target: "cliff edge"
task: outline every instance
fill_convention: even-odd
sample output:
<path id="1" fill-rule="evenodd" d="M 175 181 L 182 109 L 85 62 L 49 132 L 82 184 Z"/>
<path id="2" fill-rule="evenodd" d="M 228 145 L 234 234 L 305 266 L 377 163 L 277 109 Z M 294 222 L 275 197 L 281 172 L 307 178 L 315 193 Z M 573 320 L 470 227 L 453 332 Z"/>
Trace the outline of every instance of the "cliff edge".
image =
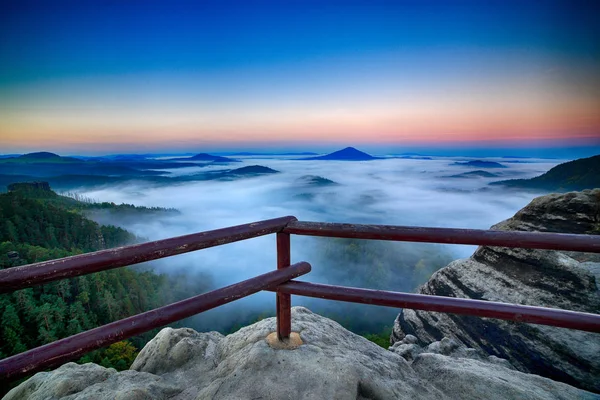
<path id="1" fill-rule="evenodd" d="M 292 309 L 292 329 L 299 333 L 304 344 L 294 350 L 275 350 L 268 345 L 265 339 L 277 326 L 274 318 L 266 319 L 227 336 L 215 332 L 199 333 L 191 329 L 163 329 L 139 354 L 130 370 L 119 372 L 93 364 L 80 365 L 68 363 L 53 371 L 39 373 L 8 393 L 5 400 L 66 399 L 70 400 L 107 399 L 131 400 L 136 399 L 329 399 L 486 399 L 596 399 L 600 397 L 559 382 L 514 370 L 507 362 L 466 348 L 447 338 L 419 351 L 414 357 L 406 357 L 406 347 L 415 348 L 414 338 L 405 337 L 405 345 L 399 343 L 390 351 L 348 331 L 335 322 L 299 306 Z"/>
<path id="2" fill-rule="evenodd" d="M 600 297 L 598 287 L 600 265 L 597 254 L 491 247 L 478 247 L 470 258 L 455 261 L 437 272 L 418 291 L 423 294 L 476 299 L 555 308 L 600 314 Z M 414 336 L 419 345 L 423 346 L 446 337 L 490 355 L 506 359 L 518 370 L 543 376 L 588 390 L 600 393 L 600 335 L 576 330 L 482 318 L 403 309 L 396 319 L 391 339 L 393 343 L 402 341 L 408 335 Z M 562 194 L 554 194 L 538 197 L 511 218 L 491 227 L 495 230 L 532 231 L 589 234 L 600 234 L 600 189 Z"/>

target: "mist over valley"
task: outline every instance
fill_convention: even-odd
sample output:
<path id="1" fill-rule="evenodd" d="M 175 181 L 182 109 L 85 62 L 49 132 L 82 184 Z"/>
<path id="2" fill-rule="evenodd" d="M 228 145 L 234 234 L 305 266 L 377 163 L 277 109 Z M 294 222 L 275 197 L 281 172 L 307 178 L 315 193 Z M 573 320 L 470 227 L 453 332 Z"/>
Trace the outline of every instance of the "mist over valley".
<path id="1" fill-rule="evenodd" d="M 107 210 L 95 210 L 86 214 L 99 223 L 119 226 L 146 240 L 155 240 L 293 214 L 300 220 L 311 221 L 486 229 L 492 225 L 511 216 L 538 195 L 540 191 L 511 190 L 490 186 L 490 182 L 516 178 L 531 178 L 547 171 L 563 160 L 528 159 L 520 164 L 518 159 L 480 159 L 486 162 L 500 162 L 506 167 L 484 175 L 479 162 L 473 168 L 456 163 L 474 161 L 468 158 L 438 157 L 427 159 L 384 158 L 365 161 L 301 160 L 297 155 L 235 156 L 235 164 L 203 163 L 193 166 L 182 157 L 180 161 L 162 160 L 169 168 L 171 163 L 180 162 L 184 167 L 155 169 L 165 181 L 130 179 L 112 184 L 97 185 L 92 182 L 80 187 L 70 187 L 69 192 L 98 201 L 133 204 L 137 206 L 175 208 L 179 213 L 159 213 L 138 218 L 115 217 Z M 292 262 L 307 261 L 313 265 L 313 272 L 304 278 L 308 281 L 379 289 L 412 292 L 434 272 L 454 259 L 468 256 L 474 251 L 474 246 L 382 242 L 303 237 L 292 235 Z M 161 273 L 190 275 L 214 289 L 272 270 L 276 264 L 275 237 L 271 235 L 152 262 L 150 267 Z M 305 305 L 318 312 L 332 317 L 359 332 L 377 331 L 390 324 L 398 310 L 317 300 L 293 296 L 294 304 Z M 193 328 L 227 330 L 257 315 L 271 315 L 274 311 L 272 293 L 260 293 L 235 304 L 196 316 L 191 323 Z M 215 179 L 189 180 L 200 173 Z M 246 174 L 231 173 L 238 170 L 250 172 Z"/>
<path id="2" fill-rule="evenodd" d="M 135 235 L 137 241 L 150 241 L 291 215 L 303 221 L 485 229 L 512 216 L 537 196 L 558 188 L 562 191 L 597 186 L 598 156 L 572 161 L 553 159 L 507 157 L 485 158 L 371 154 L 349 147 L 324 155 L 298 152 L 279 154 L 231 153 L 226 157 L 203 153 L 191 155 L 115 155 L 103 157 L 66 157 L 44 152 L 0 158 L 0 185 L 10 188 L 17 182 L 47 181 L 52 190 L 64 195 L 62 202 L 72 199 L 78 212 L 102 225 L 119 227 Z M 323 238 L 292 235 L 292 262 L 309 261 L 314 270 L 303 279 L 314 282 L 394 291 L 413 292 L 435 272 L 455 259 L 469 257 L 476 246 L 429 244 Z M 275 235 L 270 235 L 141 264 L 133 268 L 167 275 L 174 283 L 173 296 L 181 298 L 238 282 L 272 270 L 276 267 Z M 362 334 L 387 330 L 399 310 L 293 296 L 293 302 L 336 320 L 348 328 Z M 181 323 L 199 330 L 230 332 L 255 320 L 274 314 L 273 294 L 262 292 L 236 302 L 201 314 Z"/>

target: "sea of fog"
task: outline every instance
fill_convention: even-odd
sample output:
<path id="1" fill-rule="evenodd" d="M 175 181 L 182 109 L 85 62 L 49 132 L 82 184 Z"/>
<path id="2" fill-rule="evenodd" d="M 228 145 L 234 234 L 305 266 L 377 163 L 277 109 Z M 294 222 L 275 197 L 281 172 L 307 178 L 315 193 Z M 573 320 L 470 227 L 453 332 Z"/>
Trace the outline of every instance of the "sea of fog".
<path id="1" fill-rule="evenodd" d="M 428 160 L 404 159 L 386 159 L 360 162 L 348 161 L 304 161 L 283 157 L 243 157 L 241 163 L 169 170 L 165 172 L 172 176 L 216 170 L 224 170 L 249 165 L 263 165 L 281 173 L 228 181 L 215 180 L 165 185 L 137 183 L 77 191 L 82 195 L 98 200 L 147 206 L 172 207 L 181 211 L 181 215 L 123 222 L 100 216 L 99 222 L 120 225 L 141 237 L 154 240 L 289 215 L 308 221 L 338 222 L 485 229 L 513 215 L 540 193 L 510 190 L 488 184 L 497 180 L 534 177 L 549 170 L 564 160 L 521 159 L 484 159 L 500 162 L 508 168 L 485 170 L 499 176 L 492 178 L 454 178 L 448 177 L 477 169 L 452 164 L 466 158 L 435 158 Z M 156 261 L 151 264 L 158 272 L 184 274 L 207 283 L 209 287 L 221 287 L 274 269 L 276 264 L 275 235 L 262 237 Z M 196 329 L 226 329 L 236 319 L 243 322 L 248 313 L 274 313 L 274 294 L 260 293 L 249 298 L 204 314 L 194 319 Z M 313 265 L 313 271 L 302 280 L 334 284 L 329 269 L 340 271 L 346 267 L 334 259 L 327 260 L 314 254 L 320 248 L 316 242 L 329 239 L 292 236 L 292 262 L 307 261 Z M 423 246 L 430 246 L 431 251 L 441 252 L 451 259 L 467 257 L 475 250 L 474 246 L 411 244 L 403 246 L 404 251 L 422 251 Z M 293 305 L 304 305 L 325 313 L 337 304 L 293 296 Z M 313 175 L 329 179 L 339 185 L 320 186 L 307 184 L 302 176 Z M 379 325 L 391 325 L 397 310 L 383 310 Z M 364 309 L 344 307 L 344 313 L 354 313 Z M 357 287 L 361 282 L 352 281 Z"/>

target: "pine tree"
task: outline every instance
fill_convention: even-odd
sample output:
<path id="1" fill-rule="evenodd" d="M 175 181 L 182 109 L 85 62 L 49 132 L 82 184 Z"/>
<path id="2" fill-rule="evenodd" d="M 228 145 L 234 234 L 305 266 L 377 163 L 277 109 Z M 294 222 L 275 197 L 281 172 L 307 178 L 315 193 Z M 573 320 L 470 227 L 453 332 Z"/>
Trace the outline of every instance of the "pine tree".
<path id="1" fill-rule="evenodd" d="M 7 240 L 13 242 L 17 242 L 19 241 L 19 237 L 17 229 L 14 224 L 14 223 L 7 219 L 4 223 L 5 234 Z"/>
<path id="2" fill-rule="evenodd" d="M 16 310 L 12 304 L 6 306 L 2 316 L 2 330 L 3 346 L 8 354 L 13 354 L 25 351 L 26 347 L 21 340 L 21 335 L 23 331 L 22 325 Z"/>

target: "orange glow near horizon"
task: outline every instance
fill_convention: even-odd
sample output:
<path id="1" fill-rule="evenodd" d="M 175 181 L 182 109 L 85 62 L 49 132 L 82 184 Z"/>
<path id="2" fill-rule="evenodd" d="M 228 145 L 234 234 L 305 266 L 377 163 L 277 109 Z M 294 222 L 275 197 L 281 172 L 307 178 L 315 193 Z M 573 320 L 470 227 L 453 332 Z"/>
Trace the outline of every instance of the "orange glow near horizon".
<path id="1" fill-rule="evenodd" d="M 304 87 L 297 85 L 241 92 L 236 84 L 232 88 L 223 83 L 206 92 L 193 76 L 167 80 L 149 88 L 139 83 L 157 77 L 88 81 L 68 81 L 19 88 L 0 96 L 0 144 L 3 149 L 70 149 L 77 151 L 93 148 L 116 152 L 121 148 L 201 148 L 205 146 L 235 147 L 242 143 L 338 143 L 342 145 L 353 143 L 411 145 L 415 144 L 428 145 L 460 143 L 505 143 L 510 146 L 525 142 L 555 140 L 598 141 L 600 136 L 600 80 L 591 70 L 579 76 L 587 85 L 573 83 L 554 73 L 535 75 L 523 73 L 505 75 L 491 71 L 489 79 L 442 80 L 410 86 L 408 77 L 383 79 L 366 85 L 342 82 Z"/>
<path id="2" fill-rule="evenodd" d="M 502 107 L 482 106 L 472 111 L 464 107 L 421 107 L 417 105 L 399 104 L 395 107 L 364 109 L 341 108 L 336 110 L 305 109 L 301 110 L 247 110 L 217 114 L 188 111 L 176 113 L 155 111 L 88 110 L 76 111 L 35 111 L 2 117 L 0 132 L 2 147 L 41 148 L 74 148 L 90 146 L 111 147 L 138 143 L 146 145 L 167 146 L 175 143 L 201 147 L 205 143 L 233 145 L 237 142 L 279 142 L 318 141 L 363 143 L 432 144 L 439 143 L 497 141 L 517 144 L 525 140 L 600 138 L 600 113 L 589 106 L 571 107 Z"/>

